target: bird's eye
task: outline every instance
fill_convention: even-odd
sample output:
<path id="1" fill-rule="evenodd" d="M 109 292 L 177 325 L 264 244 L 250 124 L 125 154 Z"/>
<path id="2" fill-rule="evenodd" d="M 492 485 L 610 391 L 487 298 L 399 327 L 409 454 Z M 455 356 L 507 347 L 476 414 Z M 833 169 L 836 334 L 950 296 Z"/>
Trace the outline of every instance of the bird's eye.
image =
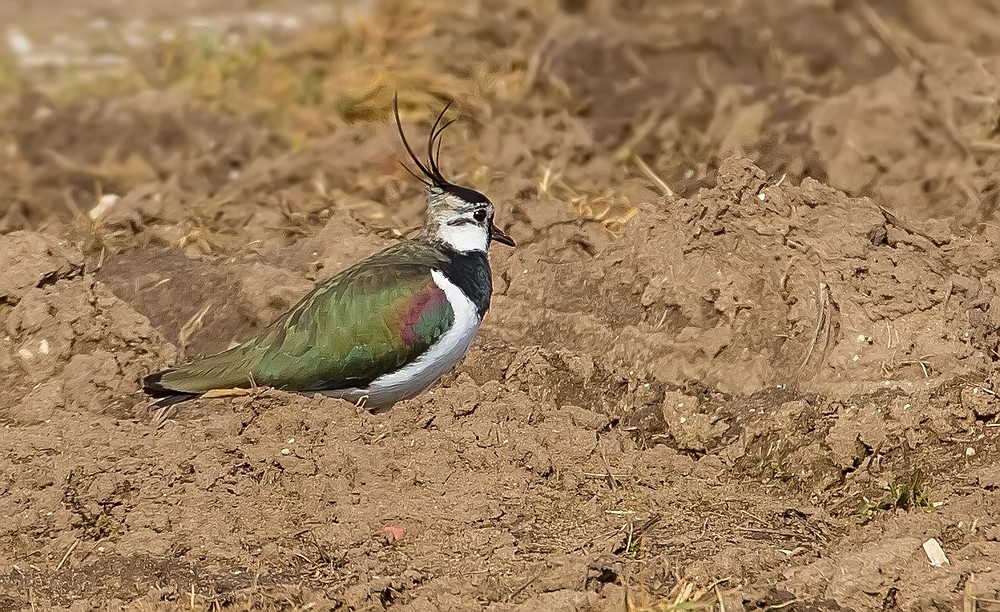
<path id="1" fill-rule="evenodd" d="M 488 213 L 484 210 L 480 209 L 475 212 L 473 216 L 476 222 L 483 223 L 486 219 Z"/>

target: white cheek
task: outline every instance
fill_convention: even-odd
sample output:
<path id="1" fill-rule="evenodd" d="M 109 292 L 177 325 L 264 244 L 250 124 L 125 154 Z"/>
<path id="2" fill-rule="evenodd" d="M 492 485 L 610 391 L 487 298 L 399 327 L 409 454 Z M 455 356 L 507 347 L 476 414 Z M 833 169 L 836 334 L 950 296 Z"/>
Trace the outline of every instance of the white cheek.
<path id="1" fill-rule="evenodd" d="M 475 251 L 486 251 L 488 244 L 488 237 L 485 228 L 472 224 L 464 224 L 456 226 L 451 226 L 446 224 L 439 229 L 439 238 L 458 252 Z"/>

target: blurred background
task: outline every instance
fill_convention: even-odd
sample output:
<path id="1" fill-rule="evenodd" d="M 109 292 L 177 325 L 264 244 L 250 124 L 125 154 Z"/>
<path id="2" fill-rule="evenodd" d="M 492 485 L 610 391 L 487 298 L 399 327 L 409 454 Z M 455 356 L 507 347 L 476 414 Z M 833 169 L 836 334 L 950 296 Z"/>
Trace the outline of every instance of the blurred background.
<path id="1" fill-rule="evenodd" d="M 388 123 L 392 94 L 399 91 L 405 120 L 425 121 L 453 98 L 464 120 L 448 144 L 448 169 L 468 182 L 507 191 L 543 184 L 546 196 L 575 205 L 580 214 L 620 219 L 616 188 L 634 176 L 654 191 L 687 195 L 713 182 L 719 159 L 735 152 L 746 154 L 771 175 L 795 182 L 808 175 L 854 195 L 866 195 L 918 218 L 953 217 L 966 225 L 989 221 L 997 204 L 1000 114 L 996 95 L 999 9 L 991 0 L 958 0 L 944 4 L 916 0 L 674 1 L 606 0 L 427 2 L 376 0 L 312 2 L 305 0 L 228 0 L 32 2 L 21 0 L 0 5 L 4 42 L 0 49 L 1 122 L 0 231 L 67 223 L 112 193 L 125 199 L 108 221 L 114 230 L 129 216 L 129 228 L 104 240 L 127 243 L 137 233 L 169 244 L 187 235 L 203 252 L 253 215 L 273 215 L 267 222 L 295 232 L 332 199 L 389 228 L 413 222 L 413 212 L 398 211 L 398 190 L 410 196 L 418 187 L 402 180 Z"/>

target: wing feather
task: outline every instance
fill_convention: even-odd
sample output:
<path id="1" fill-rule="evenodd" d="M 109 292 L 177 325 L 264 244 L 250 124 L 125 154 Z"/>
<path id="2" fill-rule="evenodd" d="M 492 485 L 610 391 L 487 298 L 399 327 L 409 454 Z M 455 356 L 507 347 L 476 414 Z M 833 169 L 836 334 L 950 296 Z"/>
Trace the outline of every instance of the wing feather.
<path id="1" fill-rule="evenodd" d="M 215 389 L 238 388 L 256 385 L 303 391 L 365 386 L 378 377 L 406 365 L 428 349 L 452 325 L 454 314 L 445 294 L 434 282 L 431 271 L 441 265 L 444 257 L 433 247 L 415 242 L 402 242 L 376 254 L 320 284 L 287 312 L 253 337 L 226 351 L 152 375 L 145 381 L 147 390 L 160 392 L 201 393 Z"/>

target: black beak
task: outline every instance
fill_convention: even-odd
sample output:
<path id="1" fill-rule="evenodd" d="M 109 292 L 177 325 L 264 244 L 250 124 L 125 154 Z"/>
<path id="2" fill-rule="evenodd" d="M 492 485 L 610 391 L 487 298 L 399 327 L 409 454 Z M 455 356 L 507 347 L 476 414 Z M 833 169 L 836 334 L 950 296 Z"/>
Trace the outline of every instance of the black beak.
<path id="1" fill-rule="evenodd" d="M 515 247 L 516 245 L 515 241 L 506 233 L 494 224 L 491 227 L 491 240 L 492 240 L 511 247 Z"/>

